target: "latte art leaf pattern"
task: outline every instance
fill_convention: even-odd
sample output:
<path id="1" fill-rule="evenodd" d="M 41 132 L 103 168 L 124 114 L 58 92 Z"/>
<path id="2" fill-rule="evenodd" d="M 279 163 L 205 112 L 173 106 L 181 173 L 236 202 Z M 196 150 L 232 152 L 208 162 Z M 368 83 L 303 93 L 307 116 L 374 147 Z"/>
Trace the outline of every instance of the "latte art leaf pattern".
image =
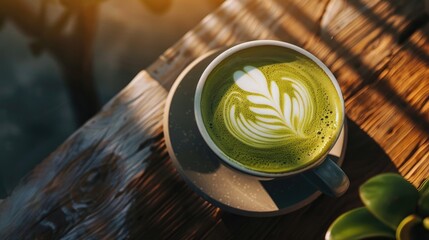
<path id="1" fill-rule="evenodd" d="M 280 81 L 286 81 L 290 88 L 287 92 L 283 89 L 280 89 L 276 81 L 269 81 L 260 70 L 252 66 L 246 66 L 241 70 L 234 72 L 233 77 L 235 84 L 242 90 L 249 94 L 243 99 L 243 93 L 235 92 L 232 93 L 226 98 L 223 118 L 228 129 L 231 134 L 245 144 L 258 148 L 268 148 L 281 146 L 286 138 L 306 138 L 305 130 L 311 122 L 314 114 L 314 107 L 311 101 L 311 95 L 304 85 L 298 81 L 287 77 L 282 77 Z M 247 100 L 249 106 L 248 109 L 243 109 L 244 104 L 236 104 Z"/>

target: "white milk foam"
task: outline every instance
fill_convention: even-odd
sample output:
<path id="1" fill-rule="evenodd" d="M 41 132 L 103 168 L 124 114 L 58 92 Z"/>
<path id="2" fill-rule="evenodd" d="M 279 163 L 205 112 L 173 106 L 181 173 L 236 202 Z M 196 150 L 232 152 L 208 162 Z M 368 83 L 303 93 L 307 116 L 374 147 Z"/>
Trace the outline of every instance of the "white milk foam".
<path id="1" fill-rule="evenodd" d="M 270 148 L 283 145 L 285 140 L 289 140 L 308 137 L 304 131 L 312 121 L 314 114 L 314 104 L 310 92 L 298 81 L 288 77 L 282 77 L 281 80 L 288 82 L 292 90 L 287 92 L 283 89 L 279 89 L 278 84 L 274 81 L 267 79 L 259 69 L 253 66 L 244 66 L 243 70 L 235 71 L 233 75 L 234 82 L 239 88 L 247 93 L 246 97 L 241 93 L 233 91 L 229 93 L 224 104 L 224 122 L 229 132 L 236 138 L 247 145 L 257 148 Z M 235 103 L 238 102 L 232 100 L 237 97 L 241 101 L 248 101 L 253 105 L 246 107 L 249 109 L 240 109 L 244 106 Z"/>

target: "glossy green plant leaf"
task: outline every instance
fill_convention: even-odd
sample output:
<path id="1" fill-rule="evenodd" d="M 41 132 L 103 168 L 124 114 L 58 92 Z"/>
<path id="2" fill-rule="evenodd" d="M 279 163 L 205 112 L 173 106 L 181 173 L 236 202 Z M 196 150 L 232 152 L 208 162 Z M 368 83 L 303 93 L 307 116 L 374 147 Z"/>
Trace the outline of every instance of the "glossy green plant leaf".
<path id="1" fill-rule="evenodd" d="M 422 216 L 424 217 L 429 216 L 429 192 L 426 192 L 420 196 L 418 203 L 418 213 Z"/>
<path id="2" fill-rule="evenodd" d="M 422 221 L 423 220 L 419 217 L 413 214 L 408 216 L 402 220 L 398 227 L 396 231 L 396 239 L 399 240 L 413 240 L 413 229 L 421 225 Z"/>
<path id="3" fill-rule="evenodd" d="M 423 221 L 423 225 L 425 229 L 429 231 L 429 217 L 426 217 Z"/>
<path id="4" fill-rule="evenodd" d="M 421 216 L 425 217 L 429 216 L 429 178 L 422 183 L 418 189 L 420 196 L 418 203 L 418 212 Z"/>
<path id="5" fill-rule="evenodd" d="M 424 193 L 429 192 L 429 178 L 428 178 L 424 180 L 421 184 L 418 189 L 419 193 L 422 193 L 420 194 Z"/>
<path id="6" fill-rule="evenodd" d="M 368 238 L 373 237 L 378 237 L 395 238 L 395 232 L 375 218 L 365 207 L 355 209 L 343 214 L 334 221 L 329 228 L 324 239 L 329 240 L 356 240 Z"/>
<path id="7" fill-rule="evenodd" d="M 384 174 L 373 177 L 362 185 L 359 190 L 361 199 L 369 211 L 378 219 L 395 231 L 400 222 L 407 216 L 412 214 L 416 211 L 419 194 L 416 188 L 401 176 L 397 174 L 387 173 L 389 174 Z"/>

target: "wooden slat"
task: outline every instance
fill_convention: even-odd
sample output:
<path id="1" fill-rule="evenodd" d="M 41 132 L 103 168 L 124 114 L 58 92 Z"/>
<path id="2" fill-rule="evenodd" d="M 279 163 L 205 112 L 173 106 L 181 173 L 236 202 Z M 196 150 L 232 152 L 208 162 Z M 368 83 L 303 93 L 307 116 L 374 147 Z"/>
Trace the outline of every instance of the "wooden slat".
<path id="1" fill-rule="evenodd" d="M 168 50 L 146 70 L 142 72 L 92 119 L 74 134 L 30 174 L 0 206 L 0 239 L 100 238 L 107 239 L 227 239 L 234 238 L 257 239 L 322 239 L 329 224 L 341 213 L 361 204 L 357 192 L 359 185 L 371 176 L 388 171 L 399 172 L 416 185 L 429 175 L 429 105 L 428 40 L 429 26 L 420 28 L 408 38 L 403 33 L 424 8 L 422 1 L 322 0 L 277 0 L 232 0 L 226 2 Z M 346 109 L 350 124 L 349 141 L 344 168 L 352 183 L 348 193 L 339 199 L 321 197 L 309 206 L 285 216 L 261 219 L 237 216 L 217 209 L 194 194 L 177 175 L 168 158 L 163 140 L 161 124 L 164 103 L 167 92 L 180 72 L 192 61 L 209 50 L 252 39 L 278 39 L 299 45 L 312 52 L 328 65 L 338 79 L 346 100 Z"/>

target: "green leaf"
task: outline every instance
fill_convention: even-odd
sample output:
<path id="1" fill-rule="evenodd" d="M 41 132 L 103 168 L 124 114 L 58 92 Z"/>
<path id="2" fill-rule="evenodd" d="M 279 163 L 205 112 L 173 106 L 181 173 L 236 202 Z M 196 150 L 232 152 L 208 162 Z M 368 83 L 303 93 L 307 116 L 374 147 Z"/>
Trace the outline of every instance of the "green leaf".
<path id="1" fill-rule="evenodd" d="M 418 189 L 419 193 L 422 193 L 420 194 L 424 193 L 429 192 L 429 178 L 428 178 L 424 180 L 421 184 Z"/>
<path id="2" fill-rule="evenodd" d="M 421 195 L 418 201 L 418 213 L 422 216 L 424 217 L 429 216 L 429 191 L 428 191 Z"/>
<path id="3" fill-rule="evenodd" d="M 429 217 L 426 217 L 423 221 L 423 225 L 425 229 L 429 231 Z"/>
<path id="4" fill-rule="evenodd" d="M 359 190 L 361 199 L 371 213 L 378 219 L 395 231 L 400 222 L 407 216 L 412 214 L 416 211 L 419 194 L 416 188 L 401 176 L 397 174 L 387 173 L 389 174 L 381 174 L 370 179 L 362 185 Z"/>
<path id="5" fill-rule="evenodd" d="M 422 219 L 419 217 L 413 214 L 408 216 L 404 219 L 401 222 L 398 227 L 396 231 L 396 239 L 399 240 L 412 240 L 413 232 L 414 229 L 422 223 Z"/>
<path id="6" fill-rule="evenodd" d="M 394 239 L 395 235 L 394 231 L 382 223 L 371 214 L 366 208 L 362 207 L 350 211 L 343 214 L 336 219 L 329 228 L 324 239 L 329 240 L 355 240 L 367 238 L 372 237 L 385 237 Z"/>
<path id="7" fill-rule="evenodd" d="M 429 178 L 422 183 L 418 189 L 419 191 L 420 197 L 418 203 L 418 213 L 422 216 L 424 217 L 429 216 Z"/>

